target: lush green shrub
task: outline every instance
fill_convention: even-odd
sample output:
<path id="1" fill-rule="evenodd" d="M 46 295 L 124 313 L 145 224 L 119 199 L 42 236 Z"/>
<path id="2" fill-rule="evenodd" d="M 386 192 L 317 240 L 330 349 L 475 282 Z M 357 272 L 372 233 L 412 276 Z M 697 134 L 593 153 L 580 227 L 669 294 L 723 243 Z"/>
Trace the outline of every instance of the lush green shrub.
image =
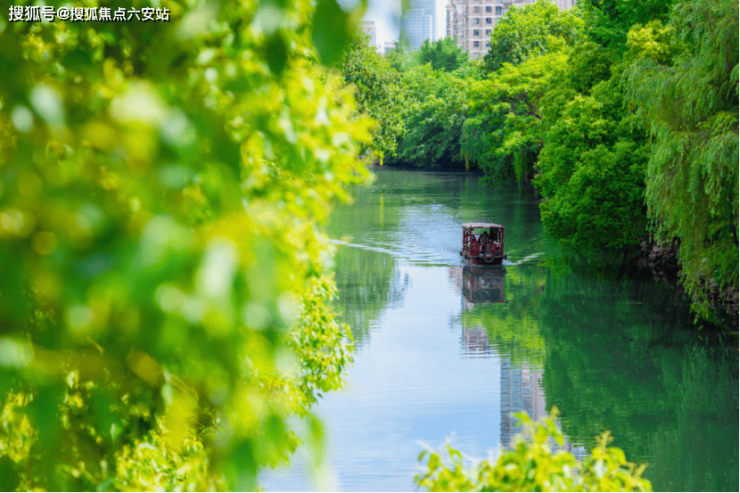
<path id="1" fill-rule="evenodd" d="M 533 422 L 526 413 L 516 413 L 525 428 L 525 436 L 520 436 L 511 450 L 503 450 L 497 459 L 489 458 L 466 468 L 464 456 L 448 444 L 445 449 L 446 457 L 441 452 L 425 451 L 420 456 L 420 460 L 427 458 L 427 471 L 416 476 L 416 483 L 428 491 L 652 491 L 650 482 L 641 477 L 645 465 L 637 467 L 626 460 L 624 452 L 619 448 L 607 446 L 612 439 L 607 432 L 602 434 L 597 445 L 586 458 L 579 462 L 569 452 L 556 449 L 564 444 L 564 438 L 553 418 L 545 418 L 539 422 Z"/>
<path id="2" fill-rule="evenodd" d="M 357 160 L 358 143 L 370 143 L 370 120 L 357 117 L 354 99 L 341 80 L 323 69 L 318 60 L 336 61 L 350 38 L 350 18 L 333 0 L 202 2 L 163 0 L 157 4 L 170 10 L 171 22 L 0 22 L 0 255 L 0 401 L 4 405 L 0 433 L 0 475 L 6 488 L 68 490 L 107 489 L 167 489 L 254 488 L 258 469 L 287 458 L 300 441 L 287 424 L 289 414 L 305 414 L 321 392 L 337 388 L 351 356 L 344 328 L 324 303 L 335 292 L 323 269 L 329 248 L 321 226 L 334 200 L 347 198 L 344 186 L 368 178 L 366 167 Z M 132 0 L 125 8 L 150 7 L 150 1 Z M 97 7 L 99 1 L 81 0 L 74 7 Z"/>

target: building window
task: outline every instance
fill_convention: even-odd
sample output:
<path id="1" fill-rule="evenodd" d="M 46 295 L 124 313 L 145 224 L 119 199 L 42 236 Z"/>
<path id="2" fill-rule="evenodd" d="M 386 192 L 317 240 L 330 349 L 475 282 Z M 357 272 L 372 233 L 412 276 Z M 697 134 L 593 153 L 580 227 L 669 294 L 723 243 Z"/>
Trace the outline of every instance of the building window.
<path id="1" fill-rule="evenodd" d="M 490 36 L 491 32 L 491 29 L 486 29 L 485 32 L 486 36 Z"/>
<path id="2" fill-rule="evenodd" d="M 473 35 L 477 37 L 478 36 L 480 36 L 480 30 L 477 30 L 477 29 L 473 31 Z"/>
<path id="3" fill-rule="evenodd" d="M 476 6 L 474 7 L 473 8 L 473 12 L 475 13 L 479 13 L 479 8 L 480 7 Z"/>
<path id="4" fill-rule="evenodd" d="M 486 41 L 486 48 L 490 48 L 490 41 Z"/>
<path id="5" fill-rule="evenodd" d="M 495 14 L 498 16 L 501 16 L 502 14 L 503 7 L 501 6 L 496 6 Z"/>
<path id="6" fill-rule="evenodd" d="M 480 46 L 480 45 L 479 41 L 474 41 L 473 44 L 474 47 L 477 48 Z"/>
<path id="7" fill-rule="evenodd" d="M 473 20 L 475 25 L 479 25 L 480 23 L 480 18 L 474 18 Z"/>
<path id="8" fill-rule="evenodd" d="M 492 11 L 492 7 L 490 6 L 486 6 L 485 11 L 487 13 L 491 13 Z"/>
<path id="9" fill-rule="evenodd" d="M 486 18 L 486 24 L 492 24 L 492 18 Z"/>

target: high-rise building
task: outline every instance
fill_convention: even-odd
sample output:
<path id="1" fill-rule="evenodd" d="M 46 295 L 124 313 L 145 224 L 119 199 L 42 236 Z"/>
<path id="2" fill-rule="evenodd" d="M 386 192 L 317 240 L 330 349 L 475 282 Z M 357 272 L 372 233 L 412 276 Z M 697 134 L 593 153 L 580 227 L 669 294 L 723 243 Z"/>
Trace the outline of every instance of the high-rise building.
<path id="1" fill-rule="evenodd" d="M 394 50 L 396 46 L 397 41 L 388 41 L 384 43 L 383 48 L 383 54 L 385 54 L 392 50 Z"/>
<path id="2" fill-rule="evenodd" d="M 545 398 L 542 386 L 542 370 L 529 367 L 525 362 L 518 365 L 512 365 L 509 356 L 501 356 L 500 385 L 501 400 L 500 411 L 501 415 L 500 422 L 500 442 L 502 446 L 509 447 L 514 436 L 523 432 L 517 418 L 513 417 L 511 413 L 525 411 L 534 421 L 546 416 Z"/>
<path id="3" fill-rule="evenodd" d="M 435 41 L 436 37 L 436 0 L 411 0 L 409 9 L 405 11 L 401 19 L 401 36 L 407 39 L 412 49 L 419 49 L 425 40 Z"/>
<path id="4" fill-rule="evenodd" d="M 377 41 L 377 35 L 376 26 L 374 21 L 364 21 L 360 23 L 360 27 L 364 33 L 370 37 L 370 46 L 378 50 Z"/>
<path id="5" fill-rule="evenodd" d="M 470 53 L 470 58 L 475 59 L 484 56 L 490 47 L 490 35 L 499 19 L 504 16 L 512 5 L 526 5 L 535 3 L 540 0 L 449 0 L 446 9 L 446 27 L 445 32 L 446 36 L 456 39 L 458 45 Z M 562 9 L 568 9 L 574 6 L 576 0 L 550 0 Z"/>

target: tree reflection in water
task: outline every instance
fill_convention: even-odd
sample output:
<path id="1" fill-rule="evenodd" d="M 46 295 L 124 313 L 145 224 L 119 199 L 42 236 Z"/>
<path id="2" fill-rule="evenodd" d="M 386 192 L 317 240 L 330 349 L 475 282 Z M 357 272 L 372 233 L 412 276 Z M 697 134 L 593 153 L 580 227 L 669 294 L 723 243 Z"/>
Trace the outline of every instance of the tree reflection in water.
<path id="1" fill-rule="evenodd" d="M 450 266 L 449 276 L 455 284 L 462 301 L 462 327 L 461 348 L 464 355 L 473 358 L 488 357 L 492 354 L 498 354 L 500 362 L 500 445 L 509 448 L 515 436 L 522 434 L 523 430 L 513 413 L 524 411 L 534 420 L 538 420 L 548 414 L 543 386 L 543 368 L 538 363 L 539 359 L 534 358 L 530 361 L 525 358 L 512 360 L 511 350 L 517 341 L 505 329 L 497 331 L 495 327 L 484 325 L 492 320 L 483 314 L 490 311 L 507 312 L 511 307 L 506 305 L 507 301 L 515 305 L 517 300 L 505 296 L 505 280 L 508 269 L 498 266 L 465 266 Z M 562 446 L 552 443 L 553 448 L 566 450 L 579 459 L 586 455 L 586 448 L 581 445 L 574 445 L 567 439 Z M 516 284 L 514 290 L 518 291 L 520 284 L 515 280 Z M 514 313 L 518 313 L 518 308 L 514 307 Z"/>
<path id="2" fill-rule="evenodd" d="M 381 313 L 386 308 L 397 306 L 402 300 L 409 281 L 408 277 L 401 277 L 396 258 L 390 254 L 359 249 L 348 246 L 340 246 L 335 256 L 335 278 L 339 293 L 338 299 L 334 301 L 334 306 L 340 315 L 340 320 L 349 324 L 357 347 L 361 347 L 367 340 L 373 323 L 377 323 Z"/>

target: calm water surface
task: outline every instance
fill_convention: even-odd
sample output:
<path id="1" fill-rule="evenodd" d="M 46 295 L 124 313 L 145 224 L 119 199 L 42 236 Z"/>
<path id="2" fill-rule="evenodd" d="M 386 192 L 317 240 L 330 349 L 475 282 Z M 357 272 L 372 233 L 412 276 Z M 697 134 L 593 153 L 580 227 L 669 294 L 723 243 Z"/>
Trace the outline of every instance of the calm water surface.
<path id="1" fill-rule="evenodd" d="M 512 189 L 479 187 L 477 177 L 454 174 L 413 172 L 381 169 L 373 186 L 355 189 L 356 205 L 336 210 L 329 231 L 337 245 L 336 276 L 341 298 L 335 304 L 353 330 L 357 350 L 345 390 L 325 396 L 316 408 L 326 425 L 327 446 L 323 472 L 315 479 L 307 472 L 311 454 L 300 448 L 290 466 L 267 472 L 260 478 L 266 491 L 325 489 L 375 491 L 414 491 L 413 477 L 419 467 L 416 459 L 424 443 L 436 448 L 448 438 L 467 455 L 483 458 L 509 443 L 518 430 L 510 412 L 523 410 L 538 418 L 555 404 L 561 411 L 560 425 L 567 437 L 566 447 L 579 457 L 594 445 L 594 436 L 609 429 L 631 460 L 650 463 L 646 474 L 656 490 L 738 490 L 738 407 L 737 350 L 729 356 L 701 344 L 696 330 L 689 329 L 685 310 L 669 290 L 657 283 L 619 282 L 574 274 L 559 262 L 543 236 L 535 197 Z M 461 223 L 476 220 L 494 221 L 506 226 L 505 245 L 509 260 L 501 270 L 464 267 L 460 261 Z"/>

